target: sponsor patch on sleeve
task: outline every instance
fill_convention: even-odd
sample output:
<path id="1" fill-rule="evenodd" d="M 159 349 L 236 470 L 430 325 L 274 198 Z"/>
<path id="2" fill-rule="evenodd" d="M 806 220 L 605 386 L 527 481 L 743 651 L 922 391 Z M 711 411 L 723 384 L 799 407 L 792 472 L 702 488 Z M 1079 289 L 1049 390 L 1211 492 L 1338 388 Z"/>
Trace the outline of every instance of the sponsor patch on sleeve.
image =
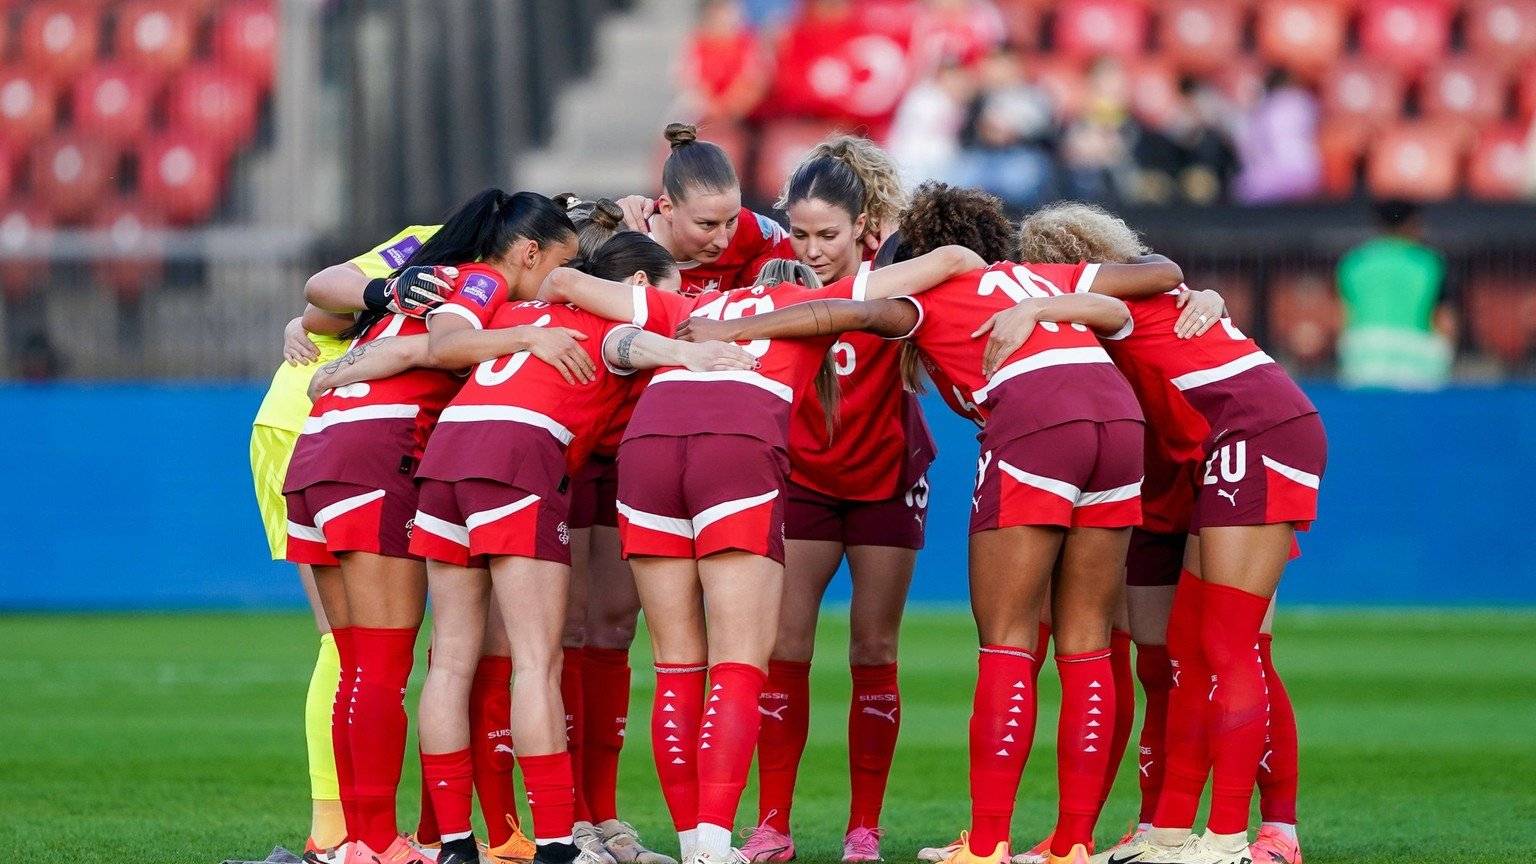
<path id="1" fill-rule="evenodd" d="M 395 243 L 382 249 L 379 253 L 384 262 L 392 269 L 400 268 L 422 245 L 422 241 L 415 235 L 408 235 Z"/>
<path id="2" fill-rule="evenodd" d="M 476 273 L 468 276 L 459 291 L 460 294 L 472 300 L 482 307 L 486 306 L 495 292 L 497 286 L 495 280 L 489 276 L 481 273 Z"/>
<path id="3" fill-rule="evenodd" d="M 785 238 L 787 234 L 779 223 L 770 217 L 755 213 L 761 235 L 772 243 L 776 243 Z"/>

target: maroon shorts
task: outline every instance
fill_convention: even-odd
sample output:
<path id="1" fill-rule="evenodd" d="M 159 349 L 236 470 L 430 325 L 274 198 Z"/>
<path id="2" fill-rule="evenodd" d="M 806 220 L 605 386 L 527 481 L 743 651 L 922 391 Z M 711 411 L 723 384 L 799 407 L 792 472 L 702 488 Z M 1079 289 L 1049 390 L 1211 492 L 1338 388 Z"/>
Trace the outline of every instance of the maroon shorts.
<path id="1" fill-rule="evenodd" d="M 616 507 L 618 476 L 617 463 L 614 457 L 592 455 L 584 467 L 571 478 L 571 501 L 569 523 L 571 529 L 585 529 L 596 525 L 615 527 L 619 524 Z"/>
<path id="2" fill-rule="evenodd" d="M 381 488 L 348 482 L 322 481 L 286 493 L 288 542 L 287 560 L 299 564 L 334 566 L 338 564 L 337 553 L 364 552 L 399 558 L 418 558 L 409 551 L 412 522 L 417 506 L 417 490 L 409 474 L 396 472 L 379 474 Z"/>
<path id="3" fill-rule="evenodd" d="M 839 542 L 846 546 L 886 546 L 921 550 L 924 544 L 929 487 L 924 475 L 906 492 L 884 500 L 860 501 L 835 498 L 792 482 L 788 485 L 788 501 L 786 511 L 785 536 L 789 539 Z"/>
<path id="4" fill-rule="evenodd" d="M 1183 566 L 1187 533 L 1158 533 L 1135 528 L 1131 534 L 1126 561 L 1126 584 L 1135 587 L 1171 587 L 1177 585 Z"/>
<path id="5" fill-rule="evenodd" d="M 782 449 L 752 436 L 725 434 L 697 434 L 682 436 L 644 436 L 623 441 L 619 453 L 618 519 L 624 557 L 645 556 L 700 559 L 719 552 L 738 550 L 783 561 L 784 514 L 789 460 Z"/>
<path id="6" fill-rule="evenodd" d="M 539 494 L 494 480 L 471 478 L 455 481 L 423 479 L 410 549 L 414 555 L 464 566 L 480 563 L 481 557 L 513 556 L 570 564 L 569 533 L 566 522 L 569 501 L 567 494 Z"/>
<path id="7" fill-rule="evenodd" d="M 1210 454 L 1196 496 L 1192 532 L 1200 528 L 1290 523 L 1305 531 L 1316 516 L 1318 493 L 1327 458 L 1326 432 L 1317 413 L 1291 419 L 1262 432 L 1240 439 L 1228 440 Z"/>
<path id="8" fill-rule="evenodd" d="M 1022 526 L 1099 527 L 1112 528 L 1131 527 L 1141 524 L 1140 488 L 1143 477 L 1144 423 L 1132 420 L 1090 421 L 1082 420 L 1060 424 L 996 442 L 991 435 L 984 434 L 971 516 L 971 532 Z"/>

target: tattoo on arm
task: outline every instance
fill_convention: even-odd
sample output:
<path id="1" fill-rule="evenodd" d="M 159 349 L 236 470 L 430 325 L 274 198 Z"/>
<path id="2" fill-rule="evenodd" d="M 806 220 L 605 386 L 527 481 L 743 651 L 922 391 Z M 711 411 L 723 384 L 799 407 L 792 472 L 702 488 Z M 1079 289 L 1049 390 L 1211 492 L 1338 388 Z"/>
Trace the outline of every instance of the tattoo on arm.
<path id="1" fill-rule="evenodd" d="M 364 343 L 353 348 L 337 359 L 322 367 L 324 373 L 333 374 L 345 366 L 352 366 L 361 359 L 375 343 Z"/>
<path id="2" fill-rule="evenodd" d="M 617 359 L 616 365 L 621 368 L 628 369 L 634 369 L 631 357 L 632 346 L 642 331 L 638 329 L 628 329 L 618 340 L 615 344 L 615 351 Z"/>

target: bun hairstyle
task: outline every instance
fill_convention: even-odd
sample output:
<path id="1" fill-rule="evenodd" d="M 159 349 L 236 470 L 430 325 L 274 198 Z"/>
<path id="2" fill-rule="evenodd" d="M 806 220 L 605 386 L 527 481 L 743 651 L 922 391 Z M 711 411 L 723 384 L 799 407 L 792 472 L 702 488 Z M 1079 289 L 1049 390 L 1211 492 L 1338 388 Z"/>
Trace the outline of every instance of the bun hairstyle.
<path id="1" fill-rule="evenodd" d="M 592 201 L 585 200 L 572 193 L 561 193 L 552 200 L 557 206 L 562 207 L 575 226 L 578 234 L 579 259 L 590 259 L 600 246 L 619 231 L 623 220 L 623 210 L 614 202 L 606 197 Z M 573 266 L 579 267 L 579 263 L 573 262 Z"/>
<path id="2" fill-rule="evenodd" d="M 820 279 L 809 265 L 793 259 L 771 259 L 764 264 L 755 281 L 755 286 L 769 286 L 787 282 L 813 289 L 822 287 Z M 815 389 L 817 397 L 823 409 L 825 426 L 829 440 L 836 432 L 841 391 L 830 350 L 823 358 L 815 379 Z"/>
<path id="3" fill-rule="evenodd" d="M 1061 202 L 1038 210 L 1023 219 L 1020 230 L 1020 260 L 1041 263 L 1062 263 L 1073 264 L 1084 261 L 1126 263 L 1148 251 L 1135 231 L 1120 218 L 1099 207 L 1075 202 Z"/>
<path id="4" fill-rule="evenodd" d="M 676 271 L 676 262 L 671 254 L 649 237 L 639 232 L 624 230 L 614 234 L 595 249 L 578 268 L 595 277 L 620 283 L 637 272 L 644 272 L 650 284 L 657 284 Z"/>
<path id="5" fill-rule="evenodd" d="M 912 256 L 921 255 L 945 245 L 962 245 L 976 252 L 989 264 L 1017 258 L 1018 237 L 1000 199 L 979 189 L 954 187 L 938 182 L 927 182 L 918 187 L 910 204 L 899 220 L 902 242 Z"/>
<path id="6" fill-rule="evenodd" d="M 503 257 L 519 239 L 534 241 L 541 249 L 569 241 L 576 237 L 576 227 L 560 206 L 542 194 L 525 191 L 508 193 L 498 188 L 487 188 L 461 205 L 448 216 L 435 234 L 424 243 L 395 271 L 395 276 L 406 267 L 456 265 L 492 260 Z M 383 317 L 383 312 L 362 314 L 341 336 L 351 338 L 361 334 Z"/>
<path id="7" fill-rule="evenodd" d="M 723 192 L 739 188 L 739 180 L 729 158 L 721 147 L 711 142 L 699 140 L 697 126 L 680 123 L 670 123 L 665 129 L 664 136 L 671 150 L 662 168 L 662 185 L 665 193 L 674 201 L 684 201 L 692 191 Z"/>
<path id="8" fill-rule="evenodd" d="M 844 209 L 853 220 L 863 213 L 867 218 L 865 233 L 878 235 L 882 225 L 896 220 L 908 204 L 896 165 L 886 153 L 868 139 L 849 135 L 834 135 L 817 144 L 791 174 L 775 207 L 782 210 L 806 199 L 814 198 Z"/>

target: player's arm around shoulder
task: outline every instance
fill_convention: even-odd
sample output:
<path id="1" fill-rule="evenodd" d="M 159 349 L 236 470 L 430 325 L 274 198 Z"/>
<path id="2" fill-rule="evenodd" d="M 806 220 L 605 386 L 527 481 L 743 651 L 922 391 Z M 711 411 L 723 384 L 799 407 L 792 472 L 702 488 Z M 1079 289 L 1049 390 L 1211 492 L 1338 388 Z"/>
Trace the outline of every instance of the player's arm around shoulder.
<path id="1" fill-rule="evenodd" d="M 622 325 L 611 329 L 603 343 L 603 359 L 610 369 L 620 374 L 629 374 L 637 370 L 679 365 L 694 371 L 748 371 L 754 369 L 757 362 L 755 357 L 738 346 L 722 341 L 691 342 L 667 338 L 632 325 Z"/>
<path id="2" fill-rule="evenodd" d="M 1043 322 L 1083 324 L 1103 338 L 1117 340 L 1125 338 L 1131 331 L 1133 319 L 1125 302 L 1111 296 L 1092 294 L 1069 294 L 1042 298 L 1028 298 L 1007 309 L 994 313 L 972 334 L 972 338 L 989 337 L 983 358 L 983 374 L 990 377 L 1002 363 L 1026 342 L 1038 324 Z"/>

